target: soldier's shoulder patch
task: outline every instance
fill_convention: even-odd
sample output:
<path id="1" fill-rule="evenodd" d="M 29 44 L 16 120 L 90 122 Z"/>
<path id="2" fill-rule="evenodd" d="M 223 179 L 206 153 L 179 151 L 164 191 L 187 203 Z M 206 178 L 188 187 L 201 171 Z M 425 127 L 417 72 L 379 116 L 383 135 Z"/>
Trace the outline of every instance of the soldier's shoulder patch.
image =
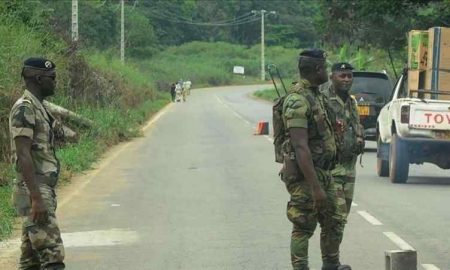
<path id="1" fill-rule="evenodd" d="M 299 93 L 291 93 L 286 99 L 286 107 L 289 108 L 293 109 L 297 109 L 303 106 L 307 106 L 307 103 L 304 96 Z"/>
<path id="2" fill-rule="evenodd" d="M 32 128 L 34 127 L 35 123 L 35 115 L 34 110 L 28 105 L 30 104 L 25 102 L 18 105 L 12 110 L 11 115 L 11 124 L 13 127 Z"/>

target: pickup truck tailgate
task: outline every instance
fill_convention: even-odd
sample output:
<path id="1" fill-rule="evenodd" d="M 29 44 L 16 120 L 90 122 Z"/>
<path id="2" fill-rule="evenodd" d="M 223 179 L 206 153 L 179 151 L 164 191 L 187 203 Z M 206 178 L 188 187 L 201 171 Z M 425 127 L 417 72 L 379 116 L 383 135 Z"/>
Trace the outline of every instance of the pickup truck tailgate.
<path id="1" fill-rule="evenodd" d="M 410 111 L 410 120 L 409 124 L 411 128 L 421 129 L 444 130 L 450 130 L 450 103 L 415 103 L 411 104 Z"/>

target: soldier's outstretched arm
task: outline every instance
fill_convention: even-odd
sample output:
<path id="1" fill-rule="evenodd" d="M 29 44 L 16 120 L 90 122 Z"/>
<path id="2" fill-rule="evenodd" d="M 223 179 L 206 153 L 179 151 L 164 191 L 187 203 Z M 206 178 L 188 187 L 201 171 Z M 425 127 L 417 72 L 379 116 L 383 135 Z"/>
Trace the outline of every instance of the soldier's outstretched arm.
<path id="1" fill-rule="evenodd" d="M 317 210 L 325 206 L 326 196 L 318 181 L 316 173 L 314 167 L 310 150 L 308 144 L 308 133 L 306 128 L 290 128 L 289 130 L 291 138 L 292 145 L 295 151 L 297 163 L 311 189 L 315 207 Z"/>
<path id="2" fill-rule="evenodd" d="M 18 161 L 18 165 L 21 169 L 24 180 L 27 187 L 30 192 L 31 201 L 32 205 L 31 210 L 31 217 L 33 221 L 38 224 L 43 224 L 47 222 L 48 216 L 47 209 L 45 205 L 40 191 L 39 186 L 34 177 L 35 173 L 34 166 L 31 154 L 32 139 L 23 136 L 19 136 L 14 139 Z"/>

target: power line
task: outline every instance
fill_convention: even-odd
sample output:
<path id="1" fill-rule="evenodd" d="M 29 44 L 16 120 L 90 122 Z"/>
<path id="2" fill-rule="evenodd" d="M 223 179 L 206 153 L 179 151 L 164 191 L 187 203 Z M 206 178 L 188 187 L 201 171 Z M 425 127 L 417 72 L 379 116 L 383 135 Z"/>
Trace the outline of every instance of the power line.
<path id="1" fill-rule="evenodd" d="M 237 17 L 236 18 L 213 22 L 195 22 L 191 20 L 186 20 L 188 19 L 172 14 L 168 14 L 163 12 L 155 11 L 151 11 L 151 15 L 157 18 L 161 19 L 175 23 L 180 23 L 201 26 L 228 26 L 244 24 L 254 22 L 260 19 L 250 13 L 245 14 Z"/>

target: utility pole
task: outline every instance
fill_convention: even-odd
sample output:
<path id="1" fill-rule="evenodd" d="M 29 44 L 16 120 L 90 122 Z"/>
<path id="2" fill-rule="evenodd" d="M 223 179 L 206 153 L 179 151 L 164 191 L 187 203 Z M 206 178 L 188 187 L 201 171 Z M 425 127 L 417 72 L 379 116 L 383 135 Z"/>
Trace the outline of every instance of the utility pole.
<path id="1" fill-rule="evenodd" d="M 276 12 L 275 11 L 271 11 L 261 10 L 259 11 L 253 10 L 251 11 L 254 15 L 255 14 L 261 15 L 261 80 L 264 81 L 265 81 L 265 27 L 264 18 L 266 13 L 271 14 L 276 14 Z"/>
<path id="2" fill-rule="evenodd" d="M 124 63 L 125 59 L 124 36 L 124 0 L 122 0 L 120 1 L 121 5 L 121 31 L 120 56 L 121 62 Z"/>
<path id="3" fill-rule="evenodd" d="M 71 31 L 72 37 L 72 42 L 76 43 L 77 42 L 79 37 L 78 32 L 78 0 L 72 0 L 72 27 Z"/>

